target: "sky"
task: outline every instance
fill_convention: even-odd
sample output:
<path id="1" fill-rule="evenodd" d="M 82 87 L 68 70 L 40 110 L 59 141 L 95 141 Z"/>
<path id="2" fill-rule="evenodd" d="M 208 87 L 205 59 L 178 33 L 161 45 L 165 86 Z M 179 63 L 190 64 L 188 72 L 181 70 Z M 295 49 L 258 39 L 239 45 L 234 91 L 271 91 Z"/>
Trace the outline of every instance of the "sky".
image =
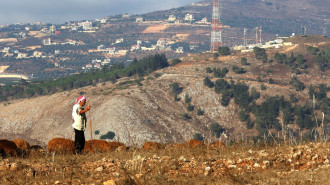
<path id="1" fill-rule="evenodd" d="M 124 13 L 133 14 L 139 14 L 151 12 L 159 10 L 165 10 L 184 6 L 192 3 L 202 1 L 200 0 L 0 0 L 0 25 L 20 23 L 34 23 L 39 21 L 43 23 L 61 24 L 69 21 L 90 20 L 103 18 L 107 16 L 116 15 Z"/>

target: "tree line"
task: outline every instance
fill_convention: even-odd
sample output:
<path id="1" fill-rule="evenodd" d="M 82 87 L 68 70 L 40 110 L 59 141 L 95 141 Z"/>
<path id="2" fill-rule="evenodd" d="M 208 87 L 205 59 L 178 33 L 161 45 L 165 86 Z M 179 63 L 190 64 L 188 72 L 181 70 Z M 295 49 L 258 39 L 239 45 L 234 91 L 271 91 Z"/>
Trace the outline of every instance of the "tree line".
<path id="1" fill-rule="evenodd" d="M 123 64 L 119 64 L 108 67 L 109 66 L 103 66 L 103 68 L 99 70 L 92 70 L 88 72 L 74 75 L 64 78 L 53 80 L 48 80 L 36 82 L 27 82 L 22 79 L 21 84 L 8 86 L 0 87 L 0 101 L 6 101 L 11 99 L 28 98 L 41 95 L 53 94 L 54 93 L 83 87 L 95 84 L 99 82 L 103 82 L 110 81 L 114 83 L 120 78 L 134 76 L 132 75 L 144 76 L 158 69 L 164 68 L 169 66 L 165 54 L 155 54 L 155 55 L 146 57 L 140 60 L 135 60 L 130 64 L 126 68 Z"/>

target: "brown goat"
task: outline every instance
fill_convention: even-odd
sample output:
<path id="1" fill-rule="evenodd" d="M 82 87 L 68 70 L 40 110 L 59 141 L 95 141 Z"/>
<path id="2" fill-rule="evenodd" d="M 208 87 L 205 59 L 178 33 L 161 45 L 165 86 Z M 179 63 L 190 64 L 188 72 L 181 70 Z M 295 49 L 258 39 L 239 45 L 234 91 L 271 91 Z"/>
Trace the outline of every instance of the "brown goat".
<path id="1" fill-rule="evenodd" d="M 48 147 L 47 145 L 48 152 L 52 152 L 63 153 L 73 153 L 74 149 L 74 141 L 68 139 L 62 138 L 52 138 L 48 143 Z"/>
<path id="2" fill-rule="evenodd" d="M 110 151 L 110 148 L 107 141 L 103 140 L 89 140 L 85 142 L 84 151 L 85 152 L 105 152 Z"/>
<path id="3" fill-rule="evenodd" d="M 30 144 L 26 141 L 22 139 L 17 139 L 13 140 L 13 141 L 20 150 L 25 154 L 29 153 L 30 149 Z"/>
<path id="4" fill-rule="evenodd" d="M 21 154 L 21 152 L 14 142 L 13 141 L 5 140 L 0 140 L 0 155 L 4 157 L 15 156 L 17 156 Z"/>
<path id="5" fill-rule="evenodd" d="M 186 148 L 187 147 L 195 148 L 195 147 L 203 145 L 203 142 L 199 140 L 195 140 L 191 139 L 193 140 L 188 141 L 183 144 Z"/>
<path id="6" fill-rule="evenodd" d="M 156 150 L 161 149 L 162 145 L 160 143 L 154 142 L 145 142 L 143 146 L 143 149 L 146 150 Z"/>
<path id="7" fill-rule="evenodd" d="M 113 142 L 108 142 L 108 145 L 111 151 L 115 151 L 118 147 L 125 147 L 125 144 L 119 142 L 111 141 Z"/>

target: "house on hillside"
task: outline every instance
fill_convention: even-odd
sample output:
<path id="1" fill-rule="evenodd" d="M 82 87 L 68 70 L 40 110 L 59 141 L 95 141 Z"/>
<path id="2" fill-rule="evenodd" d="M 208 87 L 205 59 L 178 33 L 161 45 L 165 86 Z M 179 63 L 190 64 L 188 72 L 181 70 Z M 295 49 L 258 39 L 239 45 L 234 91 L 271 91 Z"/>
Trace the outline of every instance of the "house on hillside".
<path id="1" fill-rule="evenodd" d="M 29 55 L 26 53 L 18 53 L 17 58 L 17 59 L 28 58 L 27 56 Z"/>
<path id="2" fill-rule="evenodd" d="M 93 67 L 93 65 L 91 64 L 87 64 L 86 67 L 86 69 L 92 69 Z"/>
<path id="3" fill-rule="evenodd" d="M 190 22 L 194 20 L 194 15 L 192 14 L 186 14 L 184 20 L 186 21 L 190 21 Z"/>
<path id="4" fill-rule="evenodd" d="M 100 63 L 96 63 L 94 66 L 94 68 L 99 69 L 101 68 L 101 64 Z"/>
<path id="5" fill-rule="evenodd" d="M 44 45 L 51 45 L 52 43 L 51 42 L 51 38 L 46 38 L 48 39 L 44 39 L 43 42 Z"/>
<path id="6" fill-rule="evenodd" d="M 176 20 L 176 16 L 172 14 L 170 16 L 169 14 L 168 21 L 170 22 L 174 22 Z"/>
<path id="7" fill-rule="evenodd" d="M 34 51 L 33 53 L 33 57 L 39 58 L 42 57 L 42 52 L 38 51 Z"/>
<path id="8" fill-rule="evenodd" d="M 183 52 L 184 54 L 183 47 L 178 47 L 175 52 L 178 53 L 182 54 Z"/>
<path id="9" fill-rule="evenodd" d="M 131 47 L 131 51 L 139 50 L 140 49 L 140 45 L 132 45 Z"/>
<path id="10" fill-rule="evenodd" d="M 143 17 L 137 17 L 136 20 L 137 23 L 139 23 L 143 22 Z"/>
<path id="11" fill-rule="evenodd" d="M 116 43 L 120 43 L 124 42 L 124 39 L 122 38 L 118 38 L 120 39 L 116 39 Z"/>
<path id="12" fill-rule="evenodd" d="M 161 50 L 166 48 L 167 44 L 167 40 L 164 38 L 160 38 L 157 42 L 156 47 L 157 45 L 158 49 L 162 49 Z"/>
<path id="13" fill-rule="evenodd" d="M 8 53 L 10 51 L 10 47 L 4 47 L 3 51 L 4 53 Z"/>
<path id="14" fill-rule="evenodd" d="M 112 55 L 116 54 L 117 50 L 116 51 L 116 47 L 111 47 L 113 48 L 106 48 L 108 49 L 108 53 L 111 55 Z"/>

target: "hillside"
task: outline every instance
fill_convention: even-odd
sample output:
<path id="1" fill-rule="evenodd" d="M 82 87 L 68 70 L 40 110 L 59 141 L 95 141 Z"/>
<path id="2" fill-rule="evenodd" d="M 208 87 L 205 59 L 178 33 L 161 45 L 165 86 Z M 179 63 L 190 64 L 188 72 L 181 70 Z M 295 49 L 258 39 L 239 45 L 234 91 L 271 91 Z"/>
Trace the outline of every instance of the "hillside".
<path id="1" fill-rule="evenodd" d="M 246 123 L 241 121 L 240 116 L 241 109 L 232 98 L 228 106 L 223 106 L 221 94 L 216 93 L 214 89 L 206 87 L 203 82 L 206 76 L 210 77 L 213 82 L 217 79 L 205 71 L 207 67 L 228 68 L 229 72 L 223 79 L 237 83 L 243 82 L 251 89 L 255 88 L 260 94 L 260 98 L 255 101 L 259 105 L 272 96 L 284 96 L 285 100 L 289 101 L 292 95 L 299 101 L 292 105 L 302 105 L 310 102 L 308 85 L 329 84 L 329 69 L 323 72 L 319 70 L 313 59 L 314 56 L 310 55 L 306 52 L 306 45 L 314 45 L 322 49 L 330 46 L 329 39 L 318 37 L 298 37 L 288 40 L 297 45 L 293 46 L 267 50 L 268 57 L 273 59 L 276 52 L 289 54 L 293 52 L 297 55 L 302 54 L 307 61 L 307 69 L 301 69 L 302 73 L 297 75 L 286 65 L 275 62 L 265 63 L 255 59 L 253 52 L 232 54 L 214 59 L 213 54 L 208 53 L 191 55 L 181 58 L 182 62 L 174 66 L 162 69 L 144 79 L 140 85 L 131 82 L 129 78 L 124 78 L 113 84 L 111 82 L 95 84 L 95 85 L 45 96 L 5 102 L 1 105 L 0 120 L 0 138 L 23 138 L 32 143 L 44 145 L 53 137 L 62 137 L 73 139 L 74 135 L 71 125 L 71 110 L 76 98 L 83 93 L 92 107 L 91 113 L 93 134 L 93 138 L 98 138 L 110 131 L 116 134 L 114 139 L 129 145 L 140 145 L 146 141 L 169 142 L 181 142 L 193 138 L 195 133 L 201 133 L 205 138 L 216 139 L 210 132 L 210 125 L 217 122 L 225 131 L 222 139 L 233 140 L 239 140 L 258 135 L 257 129 L 246 129 Z M 179 95 L 180 101 L 174 101 L 170 85 L 177 82 L 183 89 Z M 241 57 L 246 57 L 249 64 L 244 66 L 246 73 L 240 74 L 233 72 L 232 66 L 241 66 Z M 303 90 L 298 91 L 289 83 L 294 75 L 307 87 Z M 288 127 L 298 134 L 310 133 L 305 129 L 299 130 L 296 124 L 289 124 Z M 194 111 L 188 111 L 185 101 L 185 95 L 191 96 L 191 103 L 194 107 Z M 329 111 L 329 104 L 320 105 L 323 111 Z M 314 110 L 320 123 L 321 117 L 321 110 Z M 205 111 L 204 115 L 196 115 L 198 107 Z M 328 112 L 326 112 L 325 126 L 329 126 L 328 117 Z M 85 131 L 86 139 L 90 139 L 89 128 Z M 251 121 L 257 118 L 250 112 Z M 279 134 L 279 131 L 271 130 L 275 134 Z M 271 77 L 274 83 L 268 82 Z M 160 76 L 154 76 L 157 72 Z M 100 131 L 96 135 L 95 131 Z"/>

